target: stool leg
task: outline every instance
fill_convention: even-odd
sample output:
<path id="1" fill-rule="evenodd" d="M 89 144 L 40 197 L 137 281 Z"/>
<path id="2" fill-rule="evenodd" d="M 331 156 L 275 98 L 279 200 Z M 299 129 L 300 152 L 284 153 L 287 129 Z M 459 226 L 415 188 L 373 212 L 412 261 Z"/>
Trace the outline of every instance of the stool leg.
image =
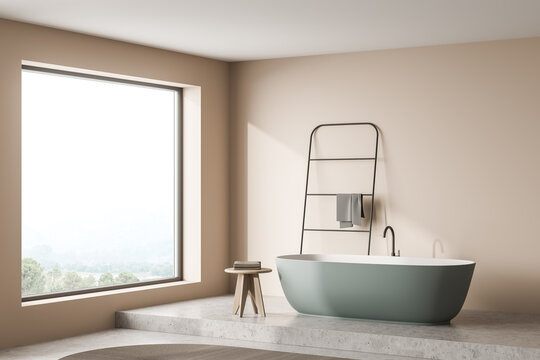
<path id="1" fill-rule="evenodd" d="M 256 275 L 253 275 L 254 286 L 255 294 L 255 299 L 257 303 L 257 308 L 259 309 L 259 313 L 266 317 L 266 314 L 263 300 L 261 288 L 260 283 L 260 279 L 258 274 L 254 274 Z"/>
<path id="2" fill-rule="evenodd" d="M 233 304 L 232 314 L 235 315 L 238 311 L 240 306 L 241 300 L 242 284 L 242 280 L 243 274 L 238 274 L 237 277 L 235 292 Z"/>
<path id="3" fill-rule="evenodd" d="M 251 274 L 249 284 L 248 293 L 250 297 L 253 309 L 255 314 L 258 314 L 259 312 L 255 296 L 255 291 L 254 276 L 252 275 Z"/>
<path id="4" fill-rule="evenodd" d="M 244 310 L 247 297 L 248 293 L 250 279 L 249 278 L 250 276 L 251 275 L 247 274 L 242 276 L 241 300 L 240 307 L 240 317 L 243 317 Z"/>

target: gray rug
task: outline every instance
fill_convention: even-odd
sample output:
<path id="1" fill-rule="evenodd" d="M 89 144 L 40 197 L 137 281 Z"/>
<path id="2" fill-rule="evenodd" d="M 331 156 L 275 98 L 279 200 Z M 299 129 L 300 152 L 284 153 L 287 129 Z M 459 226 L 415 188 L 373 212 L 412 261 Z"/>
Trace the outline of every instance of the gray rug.
<path id="1" fill-rule="evenodd" d="M 156 360 L 264 360 L 268 359 L 287 360 L 329 360 L 338 358 L 275 351 L 223 346 L 192 344 L 159 344 L 155 345 L 144 345 L 117 347 L 101 349 L 83 352 L 64 357 L 59 360 L 123 360 L 127 359 Z"/>

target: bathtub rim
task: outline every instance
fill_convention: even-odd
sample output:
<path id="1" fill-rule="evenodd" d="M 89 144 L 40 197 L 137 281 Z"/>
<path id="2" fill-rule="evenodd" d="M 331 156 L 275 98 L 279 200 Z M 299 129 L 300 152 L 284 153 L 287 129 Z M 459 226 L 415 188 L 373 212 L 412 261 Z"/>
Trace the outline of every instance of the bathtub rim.
<path id="1" fill-rule="evenodd" d="M 458 266 L 467 266 L 476 265 L 476 262 L 471 260 L 442 258 L 414 257 L 398 257 L 374 255 L 346 254 L 290 254 L 277 256 L 276 259 L 309 262 L 316 262 L 338 264 L 374 265 L 405 266 L 429 266 L 435 267 Z M 342 261 L 347 258 L 350 259 L 356 259 L 360 261 Z M 328 259 L 316 259 L 315 256 L 326 257 Z M 362 262 L 361 259 L 370 259 L 370 261 Z M 338 257 L 342 257 L 341 261 Z M 383 260 L 379 262 L 375 260 Z"/>

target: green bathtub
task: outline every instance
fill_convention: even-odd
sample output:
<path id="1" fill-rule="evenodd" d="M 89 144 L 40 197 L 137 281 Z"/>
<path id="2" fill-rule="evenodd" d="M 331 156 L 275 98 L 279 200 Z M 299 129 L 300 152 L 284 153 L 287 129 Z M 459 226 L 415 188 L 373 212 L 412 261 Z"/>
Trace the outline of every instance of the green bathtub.
<path id="1" fill-rule="evenodd" d="M 300 313 L 315 315 L 356 318 L 383 321 L 422 324 L 446 324 L 459 313 L 467 295 L 475 265 L 473 261 L 447 259 L 352 255 L 332 255 L 305 254 L 278 256 L 276 262 L 279 276 L 284 293 L 291 306 Z"/>

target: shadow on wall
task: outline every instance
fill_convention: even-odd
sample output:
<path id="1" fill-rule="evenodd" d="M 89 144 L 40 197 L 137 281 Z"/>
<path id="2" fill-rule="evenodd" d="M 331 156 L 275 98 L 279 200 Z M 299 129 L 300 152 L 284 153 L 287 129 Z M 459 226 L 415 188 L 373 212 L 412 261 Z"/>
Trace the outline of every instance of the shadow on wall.
<path id="1" fill-rule="evenodd" d="M 442 240 L 436 239 L 433 241 L 432 253 L 432 257 L 435 258 L 437 257 L 437 244 L 439 249 L 441 255 L 445 254 L 444 253 L 444 248 Z M 443 257 L 445 256 L 441 256 L 439 257 Z"/>

